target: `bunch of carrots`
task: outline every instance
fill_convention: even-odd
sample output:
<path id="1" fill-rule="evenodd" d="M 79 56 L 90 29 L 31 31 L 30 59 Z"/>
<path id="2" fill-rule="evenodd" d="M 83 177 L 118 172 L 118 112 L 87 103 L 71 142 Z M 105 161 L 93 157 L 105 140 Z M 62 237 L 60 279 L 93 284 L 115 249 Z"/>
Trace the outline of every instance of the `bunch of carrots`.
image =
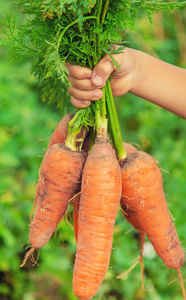
<path id="1" fill-rule="evenodd" d="M 161 173 L 155 160 L 148 154 L 138 150 L 131 145 L 123 143 L 120 127 L 109 78 L 102 89 L 103 95 L 101 99 L 91 103 L 90 107 L 80 109 L 74 114 L 66 115 L 58 125 L 52 136 L 42 162 L 36 190 L 36 199 L 31 213 L 30 236 L 31 249 L 26 253 L 22 267 L 28 258 L 34 259 L 34 251 L 42 247 L 49 241 L 57 226 L 67 210 L 69 205 L 73 203 L 74 211 L 74 230 L 77 243 L 77 250 L 74 267 L 73 284 L 74 294 L 81 300 L 88 300 L 95 296 L 106 274 L 109 264 L 112 246 L 114 224 L 119 206 L 121 206 L 124 217 L 138 230 L 141 237 L 141 273 L 143 282 L 143 261 L 142 257 L 144 240 L 147 235 L 155 250 L 166 266 L 177 270 L 180 279 L 184 300 L 186 298 L 181 271 L 185 258 L 176 230 L 167 206 L 164 194 Z M 123 42 L 124 30 L 128 29 L 133 30 L 138 11 L 144 10 L 151 21 L 153 12 L 170 11 L 185 5 L 181 2 L 124 0 L 70 0 L 42 1 L 18 0 L 30 17 L 27 22 L 14 37 L 12 26 L 15 22 L 8 17 L 5 26 L 10 29 L 8 39 L 13 46 L 13 55 L 17 48 L 17 54 L 26 58 L 31 57 L 32 71 L 39 80 L 43 88 L 43 98 L 51 102 L 58 102 L 61 107 L 65 104 L 67 87 L 69 83 L 66 62 L 88 67 L 92 69 L 105 54 L 109 55 L 116 69 L 120 69 L 117 61 L 113 58 L 113 54 L 117 54 L 124 49 Z"/>
<path id="2" fill-rule="evenodd" d="M 167 206 L 164 194 L 161 173 L 155 160 L 148 154 L 142 151 L 138 151 L 135 147 L 123 142 L 123 158 L 119 158 L 107 131 L 104 126 L 99 126 L 95 129 L 94 144 L 91 140 L 92 136 L 87 128 L 81 128 L 75 138 L 71 133 L 76 115 L 71 114 L 65 116 L 60 122 L 52 135 L 41 165 L 39 178 L 36 189 L 35 212 L 30 225 L 30 238 L 31 248 L 26 254 L 22 266 L 26 263 L 29 255 L 33 261 L 33 252 L 42 247 L 49 241 L 57 226 L 67 210 L 69 205 L 73 203 L 74 230 L 77 246 L 73 278 L 73 290 L 75 295 L 82 300 L 92 299 L 96 294 L 108 270 L 112 246 L 113 232 L 118 207 L 121 206 L 125 218 L 138 230 L 141 237 L 141 270 L 143 282 L 143 261 L 142 256 L 145 234 L 147 235 L 155 250 L 166 266 L 177 270 L 180 280 L 184 299 L 186 299 L 183 281 L 180 269 L 185 260 L 184 252 L 182 248 L 173 222 Z M 75 141 L 76 151 L 69 148 L 69 139 Z"/>

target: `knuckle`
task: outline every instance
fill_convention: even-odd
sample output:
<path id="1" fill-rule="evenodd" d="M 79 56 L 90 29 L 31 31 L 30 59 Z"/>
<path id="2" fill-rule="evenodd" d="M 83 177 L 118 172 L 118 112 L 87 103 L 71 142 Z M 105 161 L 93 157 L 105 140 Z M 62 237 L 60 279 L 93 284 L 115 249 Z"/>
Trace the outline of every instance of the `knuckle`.
<path id="1" fill-rule="evenodd" d="M 111 58 L 107 59 L 102 63 L 102 69 L 105 74 L 107 74 L 111 72 L 112 70 L 113 72 L 114 66 L 111 60 L 109 59 Z"/>
<path id="2" fill-rule="evenodd" d="M 91 103 L 91 101 L 87 100 L 86 101 L 80 100 L 76 98 L 75 99 L 72 95 L 71 100 L 71 102 L 74 107 L 79 108 L 83 108 L 88 107 Z"/>

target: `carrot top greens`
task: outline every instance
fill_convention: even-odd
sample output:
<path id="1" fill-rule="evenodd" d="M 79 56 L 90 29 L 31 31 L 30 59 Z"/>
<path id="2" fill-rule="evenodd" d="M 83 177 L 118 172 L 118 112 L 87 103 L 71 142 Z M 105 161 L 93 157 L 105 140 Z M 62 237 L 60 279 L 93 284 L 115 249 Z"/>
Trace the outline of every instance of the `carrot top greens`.
<path id="1" fill-rule="evenodd" d="M 92 69 L 105 54 L 109 54 L 116 68 L 118 68 L 117 62 L 112 58 L 112 54 L 117 53 L 124 49 L 124 34 L 126 30 L 135 30 L 135 22 L 138 13 L 145 12 L 151 23 L 153 14 L 161 11 L 170 12 L 186 5 L 186 1 L 177 2 L 136 0 L 45 0 L 17 0 L 17 5 L 23 8 L 27 16 L 27 22 L 16 30 L 15 19 L 13 15 L 6 14 L 5 22 L 1 22 L 2 27 L 2 31 L 5 35 L 3 43 L 9 45 L 9 52 L 13 58 L 31 60 L 31 71 L 38 80 L 39 84 L 42 88 L 42 92 L 41 96 L 42 100 L 51 103 L 56 102 L 60 110 L 64 111 L 66 105 L 69 101 L 69 96 L 67 90 L 69 84 L 68 77 L 68 71 L 65 65 L 67 61 L 72 63 L 88 67 Z M 104 90 L 104 96 L 100 101 L 92 102 L 91 106 L 85 109 L 79 109 L 76 117 L 71 123 L 71 127 L 67 141 L 67 145 L 71 148 L 75 150 L 76 146 L 76 142 L 75 138 L 82 126 L 98 131 L 98 128 L 103 127 L 108 131 L 115 147 L 119 158 L 123 159 L 126 155 L 122 145 L 122 140 L 111 90 L 109 80 Z M 116 44 L 121 46 L 116 49 L 110 47 Z"/>

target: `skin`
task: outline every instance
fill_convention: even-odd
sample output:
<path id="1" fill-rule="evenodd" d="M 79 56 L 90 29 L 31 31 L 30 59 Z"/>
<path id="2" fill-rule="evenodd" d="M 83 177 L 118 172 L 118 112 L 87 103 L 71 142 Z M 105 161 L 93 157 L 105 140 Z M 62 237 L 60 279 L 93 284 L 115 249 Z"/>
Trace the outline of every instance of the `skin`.
<path id="1" fill-rule="evenodd" d="M 93 70 L 68 63 L 66 65 L 69 71 L 69 80 L 72 86 L 68 89 L 71 96 L 71 101 L 74 106 L 79 108 L 88 107 L 92 101 L 99 100 L 102 96 L 102 92 L 101 88 L 105 86 L 106 81 L 111 74 L 111 85 L 114 97 L 117 97 L 125 94 L 129 92 L 139 97 L 147 100 L 185 119 L 186 119 L 186 70 L 162 61 L 143 52 L 129 48 L 125 48 L 122 53 L 114 55 L 113 56 L 120 66 L 120 70 L 116 70 L 109 56 L 105 55 L 95 67 Z"/>

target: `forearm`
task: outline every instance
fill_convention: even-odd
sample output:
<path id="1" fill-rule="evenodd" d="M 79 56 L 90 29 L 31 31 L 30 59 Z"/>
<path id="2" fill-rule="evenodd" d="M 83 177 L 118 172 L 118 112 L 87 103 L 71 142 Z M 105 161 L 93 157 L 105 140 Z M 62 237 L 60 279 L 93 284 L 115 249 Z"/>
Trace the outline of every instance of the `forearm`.
<path id="1" fill-rule="evenodd" d="M 186 70 L 169 64 L 164 62 L 149 55 L 140 51 L 135 50 L 131 49 L 133 57 L 137 63 L 134 78 L 135 83 L 131 89 L 130 92 L 140 97 L 149 101 L 166 109 L 183 118 L 186 118 Z"/>

